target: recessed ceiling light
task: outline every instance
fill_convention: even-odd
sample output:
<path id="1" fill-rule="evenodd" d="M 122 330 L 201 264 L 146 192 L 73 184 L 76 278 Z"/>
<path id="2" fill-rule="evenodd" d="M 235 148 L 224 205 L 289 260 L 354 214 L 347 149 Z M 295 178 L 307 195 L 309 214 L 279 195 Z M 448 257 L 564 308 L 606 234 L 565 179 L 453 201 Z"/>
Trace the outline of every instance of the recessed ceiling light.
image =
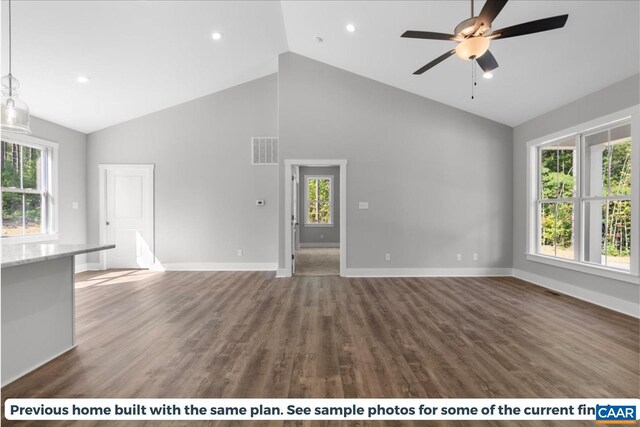
<path id="1" fill-rule="evenodd" d="M 493 76 L 492 72 L 485 72 L 483 75 L 483 76 L 485 79 L 489 79 L 493 78 Z"/>
<path id="2" fill-rule="evenodd" d="M 212 35 L 213 40 L 220 40 L 222 38 L 222 34 L 218 32 L 214 32 Z"/>
<path id="3" fill-rule="evenodd" d="M 356 31 L 356 27 L 352 24 L 348 24 L 347 23 L 346 28 L 347 31 L 352 33 Z"/>
<path id="4" fill-rule="evenodd" d="M 85 76 L 78 76 L 77 79 L 78 82 L 84 84 L 89 82 L 89 78 Z"/>

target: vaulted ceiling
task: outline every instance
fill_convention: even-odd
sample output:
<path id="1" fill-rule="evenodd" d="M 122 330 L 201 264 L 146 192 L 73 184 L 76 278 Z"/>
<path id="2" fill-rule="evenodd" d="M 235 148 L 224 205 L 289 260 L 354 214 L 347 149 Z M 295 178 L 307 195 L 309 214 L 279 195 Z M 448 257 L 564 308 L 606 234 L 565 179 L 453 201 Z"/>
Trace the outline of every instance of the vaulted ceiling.
<path id="1" fill-rule="evenodd" d="M 412 75 L 415 70 L 455 46 L 454 42 L 405 39 L 398 37 L 407 29 L 449 32 L 470 14 L 468 1 L 312 1 L 252 2 L 194 1 L 13 1 L 13 72 L 23 85 L 23 97 L 35 115 L 87 133 L 239 84 L 277 71 L 277 56 L 288 50 L 512 126 L 640 72 L 640 3 L 636 1 L 510 1 L 494 23 L 494 29 L 545 17 L 567 13 L 570 17 L 564 29 L 492 42 L 491 50 L 500 64 L 491 80 L 478 79 L 475 99 L 471 100 L 471 63 L 452 57 L 421 76 Z M 2 25 L 2 73 L 6 74 L 7 26 Z M 79 75 L 90 79 L 86 84 L 77 82 Z M 355 25 L 355 33 L 345 30 L 347 24 Z M 3 24 L 7 18 L 5 1 L 3 1 Z M 214 32 L 223 34 L 220 40 L 211 39 Z M 479 11 L 484 2 L 478 1 L 475 7 Z"/>

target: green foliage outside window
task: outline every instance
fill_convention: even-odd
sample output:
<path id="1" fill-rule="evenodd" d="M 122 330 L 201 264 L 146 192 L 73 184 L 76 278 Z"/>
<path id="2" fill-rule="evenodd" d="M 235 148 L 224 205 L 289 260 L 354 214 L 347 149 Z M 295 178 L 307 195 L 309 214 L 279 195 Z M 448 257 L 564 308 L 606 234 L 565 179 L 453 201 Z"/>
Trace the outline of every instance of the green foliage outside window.
<path id="1" fill-rule="evenodd" d="M 315 178 L 311 178 L 307 180 L 307 203 L 308 207 L 307 214 L 307 224 L 331 224 L 330 211 L 330 189 L 331 187 L 329 179 Z"/>
<path id="2" fill-rule="evenodd" d="M 8 142 L 2 141 L 0 157 L 2 173 L 1 177 L 3 226 L 2 235 L 13 235 L 41 233 L 42 198 L 41 194 L 31 194 L 19 191 L 24 189 L 33 190 L 40 190 L 41 182 L 41 164 L 42 150 Z"/>
<path id="3" fill-rule="evenodd" d="M 541 199 L 571 198 L 575 196 L 574 160 L 575 152 L 572 146 L 567 148 L 553 146 L 541 150 Z M 602 228 L 603 254 L 611 256 L 629 256 L 631 245 L 631 206 L 628 200 L 615 200 L 603 203 Z M 602 196 L 631 195 L 631 140 L 609 145 L 604 149 L 602 161 Z M 570 248 L 573 243 L 574 203 L 552 203 L 543 203 L 541 209 L 541 245 L 559 248 Z"/>
<path id="4" fill-rule="evenodd" d="M 541 173 L 542 199 L 570 198 L 574 196 L 575 187 L 574 166 L 574 148 L 563 149 L 554 146 L 541 150 Z M 542 205 L 542 219 L 541 223 L 542 229 L 541 244 L 545 246 L 554 246 L 568 249 L 573 244 L 573 203 L 547 203 Z"/>

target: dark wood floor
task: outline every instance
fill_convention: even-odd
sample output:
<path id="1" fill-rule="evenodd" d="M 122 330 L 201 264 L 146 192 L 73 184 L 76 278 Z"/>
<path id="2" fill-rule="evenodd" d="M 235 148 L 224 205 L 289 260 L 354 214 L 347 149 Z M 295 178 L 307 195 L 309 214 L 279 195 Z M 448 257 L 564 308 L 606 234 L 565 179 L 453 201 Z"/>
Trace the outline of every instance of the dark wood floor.
<path id="1" fill-rule="evenodd" d="M 179 272 L 113 271 L 81 274 L 77 280 L 77 348 L 2 389 L 2 400 L 11 397 L 155 397 L 159 398 L 198 397 L 515 397 L 637 397 L 640 393 L 639 320 L 511 278 L 403 278 L 345 279 L 337 277 L 304 277 L 276 280 L 271 273 L 241 272 Z M 425 425 L 420 423 L 381 422 L 370 425 Z M 312 425 L 307 423 L 259 423 L 243 425 Z M 138 423 L 101 423 L 95 425 L 142 425 Z M 160 425 L 195 425 L 195 423 L 164 423 Z M 72 425 L 48 422 L 40 425 Z M 313 425 L 342 425 L 336 422 Z M 226 422 L 218 425 L 240 425 Z M 94 425 L 86 422 L 73 425 Z"/>

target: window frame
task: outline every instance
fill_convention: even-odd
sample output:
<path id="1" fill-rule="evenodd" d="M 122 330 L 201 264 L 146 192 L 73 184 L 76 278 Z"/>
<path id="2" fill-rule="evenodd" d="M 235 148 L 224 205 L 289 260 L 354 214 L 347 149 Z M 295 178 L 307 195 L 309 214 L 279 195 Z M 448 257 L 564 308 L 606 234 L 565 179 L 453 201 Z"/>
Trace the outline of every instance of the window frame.
<path id="1" fill-rule="evenodd" d="M 579 261 L 580 251 L 576 250 L 576 246 L 580 244 L 582 235 L 580 226 L 581 221 L 576 221 L 575 218 L 579 218 L 581 214 L 580 205 L 581 207 L 581 152 L 580 135 L 576 134 L 565 138 L 559 138 L 539 144 L 535 145 L 536 151 L 535 175 L 536 185 L 536 226 L 535 247 L 533 253 L 537 255 L 547 256 L 555 259 Z M 540 171 L 542 149 L 547 146 L 566 141 L 573 139 L 575 144 L 574 153 L 574 167 L 573 171 L 574 183 L 574 188 L 573 197 L 542 198 L 542 192 L 543 188 Z M 573 242 L 574 254 L 573 259 L 569 258 L 563 258 L 556 255 L 552 256 L 539 253 L 542 227 L 541 220 L 541 208 L 544 203 L 573 203 L 573 209 L 572 238 Z"/>
<path id="2" fill-rule="evenodd" d="M 42 183 L 43 188 L 38 190 L 18 191 L 12 191 L 19 193 L 37 193 L 43 195 L 43 208 L 42 221 L 45 229 L 45 233 L 1 236 L 2 243 L 23 243 L 47 241 L 58 239 L 58 175 L 58 153 L 59 147 L 58 143 L 28 135 L 4 133 L 0 140 L 26 147 L 35 148 L 43 151 L 42 173 L 45 178 Z M 0 192 L 11 191 L 0 188 Z"/>
<path id="3" fill-rule="evenodd" d="M 640 114 L 638 105 L 549 135 L 527 142 L 527 196 L 528 204 L 526 221 L 527 231 L 525 259 L 567 269 L 633 283 L 640 284 L 638 255 L 639 251 L 638 234 L 640 234 L 639 217 L 640 162 L 637 154 L 640 150 Z M 556 199 L 560 202 L 573 202 L 574 208 L 573 234 L 574 238 L 574 259 L 568 259 L 539 253 L 538 248 L 541 229 L 540 225 L 541 217 L 539 207 L 542 200 L 540 191 L 541 187 L 539 168 L 541 147 L 575 137 L 576 143 L 574 174 L 576 180 L 574 197 Z M 632 160 L 631 167 L 632 173 L 631 192 L 630 196 L 590 196 L 583 194 L 584 184 L 588 171 L 582 164 L 585 152 L 584 137 L 597 131 L 622 125 L 627 123 L 631 125 Z M 611 200 L 618 199 L 631 200 L 631 225 L 632 233 L 630 269 L 626 270 L 584 261 L 585 243 L 582 231 L 585 219 L 583 209 L 584 204 L 590 201 Z"/>
<path id="4" fill-rule="evenodd" d="M 334 227 L 334 222 L 333 213 L 334 215 L 333 202 L 334 198 L 333 194 L 334 186 L 333 188 L 334 175 L 305 175 L 304 178 L 305 189 L 304 194 L 304 206 L 305 210 L 304 215 L 304 227 Z M 329 182 L 329 223 L 310 223 L 309 220 L 308 215 L 310 203 L 309 196 L 309 180 L 328 180 Z M 320 203 L 317 199 L 314 203 Z"/>

